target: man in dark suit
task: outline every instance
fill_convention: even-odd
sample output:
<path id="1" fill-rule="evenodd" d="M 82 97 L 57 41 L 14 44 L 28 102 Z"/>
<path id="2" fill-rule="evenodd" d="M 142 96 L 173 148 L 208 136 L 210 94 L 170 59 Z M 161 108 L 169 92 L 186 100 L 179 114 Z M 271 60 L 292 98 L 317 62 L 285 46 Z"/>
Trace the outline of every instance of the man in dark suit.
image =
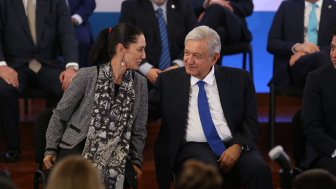
<path id="1" fill-rule="evenodd" d="M 149 80 L 149 89 L 151 88 L 157 78 L 158 74 L 165 71 L 183 66 L 183 60 L 184 39 L 188 32 L 197 26 L 197 21 L 190 3 L 182 0 L 131 0 L 122 2 L 121 13 L 119 23 L 130 23 L 135 25 L 143 31 L 146 39 L 146 59 L 144 59 L 139 67 L 139 71 Z"/>
<path id="2" fill-rule="evenodd" d="M 260 133 L 260 127 L 258 121 L 256 97 L 254 85 L 250 74 L 244 70 L 214 65 L 219 57 L 221 45 L 219 36 L 215 31 L 206 26 L 200 26 L 191 31 L 186 38 L 184 58 L 184 68 L 180 68 L 159 74 L 158 78 L 149 94 L 149 121 L 161 119 L 161 127 L 154 145 L 154 153 L 157 181 L 160 189 L 168 189 L 170 185 L 170 174 L 173 169 L 180 171 L 183 163 L 188 159 L 196 159 L 205 163 L 215 165 L 222 174 L 226 183 L 233 179 L 245 188 L 267 189 L 273 188 L 271 172 L 257 148 L 256 143 Z"/>
<path id="3" fill-rule="evenodd" d="M 330 45 L 331 37 L 328 32 L 336 25 L 336 3 L 332 0 L 291 0 L 289 1 L 283 1 L 275 15 L 268 37 L 267 51 L 274 55 L 274 68 L 273 77 L 270 82 L 270 84 L 289 84 L 304 87 L 307 75 L 311 71 L 331 63 L 328 54 L 330 50 Z"/>
<path id="4" fill-rule="evenodd" d="M 60 98 L 71 82 L 72 78 L 77 74 L 78 66 L 78 59 L 77 42 L 73 26 L 68 8 L 64 0 L 41 0 L 37 1 L 33 0 L 0 0 L 0 86 L 0 124 L 4 133 L 6 148 L 3 157 L 3 161 L 17 161 L 21 151 L 19 147 L 20 143 L 18 128 L 20 112 L 18 98 L 25 88 L 30 85 L 34 85 L 52 94 L 56 97 Z M 64 63 L 58 59 L 58 41 L 60 43 L 65 61 Z"/>
<path id="5" fill-rule="evenodd" d="M 249 43 L 252 39 L 252 35 L 247 27 L 247 23 L 245 18 L 251 15 L 253 11 L 254 6 L 252 0 L 230 0 L 226 1 L 222 0 L 217 1 L 209 0 L 189 0 L 193 5 L 194 10 L 199 22 L 199 25 L 204 25 L 208 26 L 213 29 L 219 34 L 221 38 L 222 46 L 225 44 L 233 44 L 241 42 Z M 221 65 L 222 56 L 217 63 Z"/>
<path id="6" fill-rule="evenodd" d="M 303 103 L 301 118 L 303 122 L 304 132 L 307 138 L 306 150 L 306 154 L 301 164 L 305 169 L 320 168 L 327 170 L 336 176 L 336 118 L 335 114 L 336 110 L 336 98 L 335 100 L 336 92 L 336 27 L 333 31 L 333 38 L 331 45 L 330 57 L 333 64 L 330 64 L 308 74 L 304 92 Z"/>
<path id="7" fill-rule="evenodd" d="M 96 6 L 95 0 L 67 0 L 69 5 L 71 16 L 72 14 L 72 21 L 75 27 L 75 31 L 77 36 L 78 41 L 79 61 L 79 67 L 88 67 L 90 66 L 89 57 L 89 53 L 91 49 L 92 45 L 94 41 L 91 25 L 89 21 L 89 18 L 93 12 Z"/>

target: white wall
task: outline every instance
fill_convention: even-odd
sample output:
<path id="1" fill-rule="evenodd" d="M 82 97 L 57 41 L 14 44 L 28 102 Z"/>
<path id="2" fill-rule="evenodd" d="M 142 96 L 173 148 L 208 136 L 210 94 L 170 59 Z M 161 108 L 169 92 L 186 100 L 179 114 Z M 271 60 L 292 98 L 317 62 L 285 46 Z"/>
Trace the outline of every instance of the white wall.
<path id="1" fill-rule="evenodd" d="M 96 0 L 97 8 L 96 6 L 95 12 L 120 12 L 121 4 L 123 0 Z M 255 8 L 254 7 L 254 11 L 276 11 L 283 0 L 253 0 Z"/>

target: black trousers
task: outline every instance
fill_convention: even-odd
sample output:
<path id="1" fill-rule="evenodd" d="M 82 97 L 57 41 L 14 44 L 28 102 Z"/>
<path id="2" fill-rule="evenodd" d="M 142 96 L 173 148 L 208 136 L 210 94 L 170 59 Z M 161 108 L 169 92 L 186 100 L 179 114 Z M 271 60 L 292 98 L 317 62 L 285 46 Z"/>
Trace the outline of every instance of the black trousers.
<path id="1" fill-rule="evenodd" d="M 11 85 L 7 84 L 1 77 L 0 80 L 0 125 L 2 130 L 4 134 L 4 138 L 6 147 L 17 147 L 20 142 L 19 136 L 18 127 L 20 116 L 19 103 L 18 99 L 23 90 L 29 86 L 33 85 L 51 93 L 54 94 L 55 98 L 62 96 L 63 92 L 61 87 L 62 85 L 59 79 L 60 74 L 64 71 L 64 68 L 58 68 L 43 64 L 41 69 L 37 74 L 28 68 L 28 63 L 14 69 L 18 73 L 19 87 L 15 88 Z"/>
<path id="2" fill-rule="evenodd" d="M 331 60 L 330 59 L 329 54 L 326 53 L 322 51 L 314 53 L 303 56 L 298 60 L 297 60 L 293 66 L 288 66 L 291 79 L 291 84 L 296 86 L 300 86 L 304 87 L 306 82 L 306 80 L 308 73 L 312 71 L 327 65 L 331 64 Z"/>
<path id="3" fill-rule="evenodd" d="M 335 159 L 330 156 L 323 155 L 313 161 L 310 165 L 309 168 L 310 169 L 318 168 L 327 170 L 328 171 L 331 173 L 336 176 L 336 159 Z"/>
<path id="4" fill-rule="evenodd" d="M 227 8 L 222 6 L 218 4 L 214 4 L 210 6 L 209 6 L 199 24 L 200 25 L 204 25 L 208 26 L 216 31 L 219 35 L 221 39 L 221 43 L 223 47 L 224 45 L 225 44 L 231 44 L 240 42 L 244 39 L 242 38 L 243 32 L 243 25 L 241 22 L 240 18 L 234 13 Z"/>
<path id="5" fill-rule="evenodd" d="M 270 169 L 265 162 L 259 151 L 253 148 L 249 152 L 244 152 L 240 155 L 239 159 L 235 165 L 229 173 L 222 173 L 224 183 L 234 180 L 234 181 L 239 183 L 245 189 L 273 189 L 272 178 L 272 174 Z M 211 149 L 208 143 L 188 142 L 189 143 L 182 144 L 177 155 L 174 167 L 180 172 L 184 162 L 189 159 L 194 159 L 198 160 L 207 164 L 212 164 L 218 168 L 218 164 L 217 161 L 219 158 Z M 221 171 L 218 169 L 219 173 Z"/>

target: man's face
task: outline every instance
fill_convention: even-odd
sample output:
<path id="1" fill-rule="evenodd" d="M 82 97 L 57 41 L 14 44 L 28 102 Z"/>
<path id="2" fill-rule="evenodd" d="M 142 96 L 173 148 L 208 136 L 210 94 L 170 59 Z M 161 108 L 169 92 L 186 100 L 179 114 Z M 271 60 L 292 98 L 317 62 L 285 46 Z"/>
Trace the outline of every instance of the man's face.
<path id="1" fill-rule="evenodd" d="M 331 48 L 330 57 L 333 64 L 336 70 L 336 37 L 335 34 L 331 43 Z"/>
<path id="2" fill-rule="evenodd" d="M 159 6 L 160 6 L 169 0 L 149 0 L 152 2 L 158 5 Z"/>
<path id="3" fill-rule="evenodd" d="M 206 40 L 199 41 L 195 40 L 187 40 L 185 46 L 184 61 L 184 65 L 186 69 L 187 74 L 191 75 L 201 80 L 203 80 L 209 72 L 211 68 L 216 62 L 219 56 L 219 52 L 209 60 L 209 55 L 208 48 Z"/>

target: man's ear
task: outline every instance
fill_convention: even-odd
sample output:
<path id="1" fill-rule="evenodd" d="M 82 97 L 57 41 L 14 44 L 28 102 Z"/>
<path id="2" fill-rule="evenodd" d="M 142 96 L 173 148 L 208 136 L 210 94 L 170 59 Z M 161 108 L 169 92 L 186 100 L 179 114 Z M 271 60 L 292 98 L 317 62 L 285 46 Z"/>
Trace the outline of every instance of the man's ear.
<path id="1" fill-rule="evenodd" d="M 216 64 L 217 60 L 219 59 L 220 55 L 219 53 L 215 53 L 215 54 L 212 58 L 212 65 Z"/>

